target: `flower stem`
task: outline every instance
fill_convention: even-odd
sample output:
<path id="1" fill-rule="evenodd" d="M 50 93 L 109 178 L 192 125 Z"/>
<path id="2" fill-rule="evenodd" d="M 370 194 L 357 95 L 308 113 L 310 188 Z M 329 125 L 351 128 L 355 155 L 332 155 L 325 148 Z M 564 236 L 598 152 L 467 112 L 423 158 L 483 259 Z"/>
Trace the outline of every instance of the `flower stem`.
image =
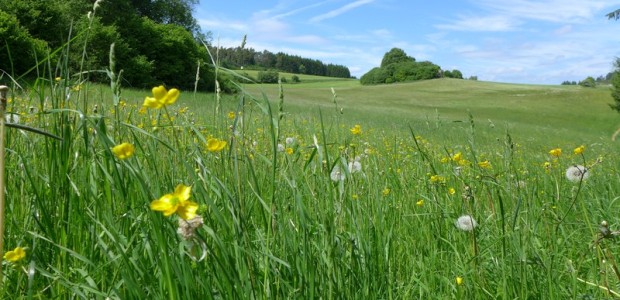
<path id="1" fill-rule="evenodd" d="M 5 180 L 5 165 L 4 161 L 5 147 L 5 113 L 7 100 L 6 95 L 9 89 L 7 86 L 2 85 L 0 88 L 0 258 L 3 257 L 4 231 L 4 224 Z M 0 262 L 0 287 L 3 280 L 2 265 Z"/>

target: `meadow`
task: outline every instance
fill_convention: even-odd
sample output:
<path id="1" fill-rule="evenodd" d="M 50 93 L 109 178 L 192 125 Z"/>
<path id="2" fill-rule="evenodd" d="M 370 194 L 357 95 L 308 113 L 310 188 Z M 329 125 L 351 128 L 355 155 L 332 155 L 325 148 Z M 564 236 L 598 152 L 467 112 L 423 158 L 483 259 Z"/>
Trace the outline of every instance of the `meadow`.
<path id="1" fill-rule="evenodd" d="M 301 77 L 301 83 L 276 85 L 240 84 L 242 92 L 232 95 L 156 89 L 152 91 L 127 89 L 114 80 L 110 86 L 89 83 L 67 74 L 44 76 L 24 86 L 11 85 L 7 111 L 19 117 L 11 121 L 50 132 L 61 140 L 14 128 L 6 128 L 6 221 L 3 269 L 2 297 L 8 299 L 316 299 L 595 299 L 620 297 L 620 273 L 617 267 L 620 188 L 616 142 L 610 138 L 620 123 L 607 104 L 612 102 L 608 87 L 524 85 L 449 79 L 439 79 L 405 84 L 362 86 L 355 80 L 333 80 Z"/>

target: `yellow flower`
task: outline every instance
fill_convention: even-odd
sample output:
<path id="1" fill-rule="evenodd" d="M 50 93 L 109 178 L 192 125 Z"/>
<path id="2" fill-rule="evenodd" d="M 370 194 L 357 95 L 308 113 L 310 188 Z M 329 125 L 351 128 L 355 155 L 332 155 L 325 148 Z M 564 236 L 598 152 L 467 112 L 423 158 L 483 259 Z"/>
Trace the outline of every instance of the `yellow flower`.
<path id="1" fill-rule="evenodd" d="M 551 150 L 550 149 L 549 154 L 553 156 L 558 157 L 562 154 L 562 150 L 560 148 L 556 148 Z"/>
<path id="2" fill-rule="evenodd" d="M 120 159 L 125 159 L 131 157 L 135 151 L 135 147 L 132 144 L 128 143 L 124 143 L 117 145 L 111 149 L 111 150 L 116 157 Z"/>
<path id="3" fill-rule="evenodd" d="M 360 197 L 356 194 L 353 194 L 352 197 L 353 200 L 356 200 Z"/>
<path id="4" fill-rule="evenodd" d="M 430 177 L 430 181 L 433 183 L 445 183 L 445 178 L 443 176 L 437 175 L 433 175 Z"/>
<path id="5" fill-rule="evenodd" d="M 76 92 L 81 90 L 82 86 L 82 84 L 77 84 L 79 85 L 76 85 L 71 88 L 73 90 L 71 91 L 76 91 Z"/>
<path id="6" fill-rule="evenodd" d="M 144 101 L 143 106 L 157 109 L 162 107 L 168 105 L 175 103 L 181 92 L 177 89 L 171 89 L 168 91 L 163 85 L 152 88 L 153 97 L 145 97 Z"/>
<path id="7" fill-rule="evenodd" d="M 463 283 L 463 278 L 459 276 L 457 278 L 456 276 L 456 281 L 457 285 L 462 285 Z"/>
<path id="8" fill-rule="evenodd" d="M 19 247 L 17 247 L 13 250 L 9 251 L 5 253 L 4 258 L 6 260 L 13 263 L 21 260 L 26 257 L 25 248 Z"/>
<path id="9" fill-rule="evenodd" d="M 56 77 L 55 80 L 57 82 L 59 82 L 63 79 L 60 77 Z"/>
<path id="10" fill-rule="evenodd" d="M 469 161 L 465 159 L 461 159 L 458 161 L 458 165 L 462 166 L 466 166 L 469 165 Z"/>
<path id="11" fill-rule="evenodd" d="M 574 149 L 574 154 L 578 155 L 581 154 L 585 151 L 585 146 L 583 145 L 580 146 Z"/>
<path id="12" fill-rule="evenodd" d="M 227 143 L 226 141 L 217 139 L 218 138 L 209 138 L 207 141 L 207 150 L 211 152 L 218 152 L 222 150 L 226 147 Z"/>
<path id="13" fill-rule="evenodd" d="M 383 196 L 388 196 L 390 194 L 391 190 L 388 188 L 384 188 L 382 192 Z"/>
<path id="14" fill-rule="evenodd" d="M 463 153 L 459 152 L 455 154 L 454 154 L 452 158 L 452 159 L 454 162 L 458 162 L 462 160 L 463 158 L 462 159 L 462 154 Z"/>
<path id="15" fill-rule="evenodd" d="M 234 120 L 236 115 L 234 111 L 230 111 L 228 114 L 228 118 L 232 120 L 233 118 Z"/>
<path id="16" fill-rule="evenodd" d="M 550 169 L 551 167 L 551 163 L 547 161 L 545 163 L 544 161 L 543 167 L 546 169 Z"/>
<path id="17" fill-rule="evenodd" d="M 350 132 L 355 135 L 357 135 L 361 134 L 362 130 L 360 125 L 358 124 L 354 125 L 350 130 Z"/>
<path id="18" fill-rule="evenodd" d="M 454 188 L 450 188 L 449 187 L 448 192 L 450 195 L 454 195 L 456 192 Z"/>
<path id="19" fill-rule="evenodd" d="M 292 155 L 294 152 L 293 148 L 288 147 L 288 148 L 285 149 L 285 151 L 288 155 Z"/>
<path id="20" fill-rule="evenodd" d="M 425 200 L 421 199 L 417 201 L 416 204 L 418 206 L 422 206 L 424 205 L 424 201 Z"/>
<path id="21" fill-rule="evenodd" d="M 194 218 L 199 207 L 197 203 L 189 200 L 191 191 L 191 187 L 179 184 L 173 193 L 164 195 L 159 199 L 152 201 L 150 205 L 151 210 L 163 212 L 164 216 L 169 216 L 175 213 L 185 220 L 189 220 Z"/>
<path id="22" fill-rule="evenodd" d="M 490 162 L 487 160 L 479 162 L 478 161 L 478 166 L 482 168 L 490 168 L 491 166 Z"/>

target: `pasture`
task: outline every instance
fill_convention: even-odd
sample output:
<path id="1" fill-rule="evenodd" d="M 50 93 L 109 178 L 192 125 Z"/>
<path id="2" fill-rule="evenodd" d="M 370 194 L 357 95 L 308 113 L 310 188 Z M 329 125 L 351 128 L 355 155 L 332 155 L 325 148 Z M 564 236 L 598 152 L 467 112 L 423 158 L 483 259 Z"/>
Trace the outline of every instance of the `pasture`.
<path id="1" fill-rule="evenodd" d="M 620 274 L 617 267 L 620 196 L 617 144 L 609 139 L 620 124 L 618 115 L 606 105 L 612 102 L 608 87 L 524 85 L 445 79 L 391 85 L 361 86 L 356 80 L 317 80 L 301 77 L 301 83 L 277 85 L 244 84 L 238 95 L 208 94 L 181 90 L 177 100 L 146 108 L 142 105 L 151 91 L 129 89 L 118 91 L 106 86 L 49 77 L 22 88 L 12 86 L 7 110 L 18 115 L 20 124 L 40 128 L 61 137 L 60 141 L 9 127 L 6 138 L 7 195 L 5 249 L 25 248 L 25 258 L 4 262 L 3 298 L 172 299 L 577 299 L 620 297 Z"/>

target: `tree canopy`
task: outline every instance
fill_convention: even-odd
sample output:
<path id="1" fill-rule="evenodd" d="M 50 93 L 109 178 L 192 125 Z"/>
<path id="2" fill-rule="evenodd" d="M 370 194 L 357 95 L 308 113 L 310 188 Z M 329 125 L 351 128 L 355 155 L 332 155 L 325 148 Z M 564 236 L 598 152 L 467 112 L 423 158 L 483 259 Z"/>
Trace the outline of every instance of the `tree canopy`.
<path id="1" fill-rule="evenodd" d="M 325 64 L 319 60 L 301 57 L 296 55 L 292 55 L 281 52 L 273 53 L 266 50 L 259 52 L 251 48 L 239 47 L 231 47 L 227 48 L 221 48 L 217 49 L 218 57 L 223 66 L 230 68 L 256 69 L 263 70 L 275 69 L 284 72 L 322 76 L 345 78 L 351 78 L 350 70 L 345 66 L 333 64 Z M 215 52 L 216 48 L 211 51 Z"/>
<path id="2" fill-rule="evenodd" d="M 86 74 L 87 79 L 97 81 L 107 80 L 105 73 L 99 71 L 108 69 L 110 45 L 115 44 L 116 65 L 122 72 L 125 85 L 142 88 L 148 88 L 160 84 L 183 89 L 191 89 L 197 81 L 199 90 L 214 90 L 214 71 L 206 66 L 211 61 L 202 42 L 209 42 L 207 34 L 203 33 L 192 15 L 193 9 L 199 0 L 114 0 L 96 1 L 94 5 L 92 0 L 0 0 L 0 40 L 7 41 L 0 46 L 0 61 L 9 63 L 0 67 L 5 71 L 17 76 L 30 76 L 26 72 L 49 55 L 52 67 L 62 61 L 62 56 L 68 56 L 67 65 L 69 74 Z M 201 66 L 200 78 L 196 79 L 196 71 Z M 220 82 L 224 90 L 228 89 L 226 83 Z M 55 51 L 65 46 L 68 51 Z"/>
<path id="3" fill-rule="evenodd" d="M 446 71 L 442 71 L 439 66 L 429 61 L 424 61 L 418 62 L 414 58 L 407 55 L 404 50 L 397 48 L 393 48 L 384 55 L 380 67 L 375 67 L 361 77 L 360 82 L 364 85 L 402 82 L 431 79 L 442 77 L 457 78 L 462 79 L 464 75 L 458 70 Z"/>

